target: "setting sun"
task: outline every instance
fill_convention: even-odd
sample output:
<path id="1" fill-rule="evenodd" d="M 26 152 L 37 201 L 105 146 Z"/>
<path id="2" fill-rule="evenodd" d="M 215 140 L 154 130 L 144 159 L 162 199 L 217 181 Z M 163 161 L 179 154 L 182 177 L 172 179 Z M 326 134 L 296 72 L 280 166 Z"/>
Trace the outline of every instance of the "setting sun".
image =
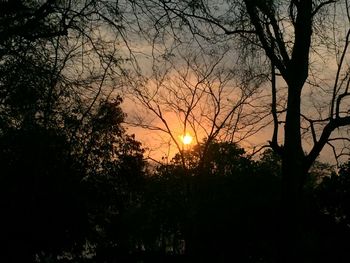
<path id="1" fill-rule="evenodd" d="M 183 144 L 187 145 L 191 144 L 191 143 L 193 139 L 193 137 L 191 135 L 187 134 L 183 136 L 181 136 L 181 141 L 182 139 Z"/>

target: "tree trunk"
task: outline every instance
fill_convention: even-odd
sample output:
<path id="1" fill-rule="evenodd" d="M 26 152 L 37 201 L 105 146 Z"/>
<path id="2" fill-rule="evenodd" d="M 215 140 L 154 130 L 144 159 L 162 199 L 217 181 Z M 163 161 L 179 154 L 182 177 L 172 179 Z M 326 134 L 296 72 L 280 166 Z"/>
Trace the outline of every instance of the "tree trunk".
<path id="1" fill-rule="evenodd" d="M 300 259 L 300 251 L 298 242 L 302 233 L 301 224 L 301 208 L 302 186 L 300 180 L 303 170 L 298 156 L 291 157 L 287 155 L 282 162 L 282 207 L 281 222 L 282 246 L 281 250 L 283 262 L 302 262 Z"/>
<path id="2" fill-rule="evenodd" d="M 307 171 L 305 164 L 306 161 L 302 146 L 300 115 L 301 99 L 301 95 L 302 89 L 308 76 L 309 64 L 309 51 L 311 42 L 312 28 L 312 0 L 306 0 L 296 3 L 298 11 L 295 26 L 295 40 L 290 61 L 287 64 L 286 72 L 283 76 L 288 85 L 288 94 L 283 153 L 282 158 L 282 222 L 283 244 L 282 254 L 283 262 L 303 262 L 302 244 L 301 240 L 302 234 L 302 218 L 303 204 L 302 200 L 303 192 L 303 187 Z"/>
<path id="3" fill-rule="evenodd" d="M 301 142 L 300 121 L 300 107 L 302 86 L 300 83 L 294 84 L 289 84 L 288 104 L 285 128 L 285 141 L 283 150 L 282 161 L 282 221 L 281 227 L 282 241 L 281 255 L 284 262 L 303 262 L 300 244 L 300 240 L 302 233 L 302 202 L 304 178 L 305 178 L 307 172 L 304 167 L 305 158 Z"/>

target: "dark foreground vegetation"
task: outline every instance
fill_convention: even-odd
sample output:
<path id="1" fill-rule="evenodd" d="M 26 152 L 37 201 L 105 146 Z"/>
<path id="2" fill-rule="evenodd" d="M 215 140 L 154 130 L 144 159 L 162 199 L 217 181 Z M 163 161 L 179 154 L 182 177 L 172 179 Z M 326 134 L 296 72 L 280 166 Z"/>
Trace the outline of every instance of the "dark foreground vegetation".
<path id="1" fill-rule="evenodd" d="M 266 151 L 258 161 L 250 160 L 241 148 L 231 143 L 213 141 L 209 146 L 205 158 L 198 158 L 202 145 L 197 145 L 183 154 L 185 163 L 178 154 L 169 164 L 150 166 L 144 161 L 141 145 L 133 137 L 126 134 L 122 126 L 124 116 L 120 108 L 120 99 L 100 101 L 82 120 L 80 111 L 85 108 L 75 101 L 71 93 L 66 94 L 65 100 L 72 99 L 72 104 L 65 103 L 64 108 L 58 99 L 48 105 L 47 98 L 51 86 L 46 85 L 46 76 L 39 61 L 32 61 L 25 67 L 17 65 L 18 61 L 7 61 L 5 66 L 17 69 L 1 75 L 1 89 L 8 92 L 3 97 L 0 137 L 0 165 L 1 245 L 0 262 L 242 262 L 279 262 L 280 252 L 285 244 L 281 243 L 284 225 L 281 219 L 281 161 L 272 151 Z M 300 229 L 303 234 L 298 243 L 306 262 L 347 262 L 349 250 L 350 235 L 349 231 L 350 165 L 345 163 L 338 175 L 324 176 L 323 166 L 316 167 L 305 188 L 300 216 Z M 17 76 L 26 76 L 16 81 Z"/>
<path id="2" fill-rule="evenodd" d="M 139 144 L 123 132 L 120 126 L 119 109 L 115 104 L 112 109 L 104 104 L 95 120 L 88 129 L 90 133 L 82 134 L 78 140 L 69 139 L 64 132 L 56 127 L 46 128 L 36 123 L 17 129 L 3 130 L 0 140 L 1 184 L 1 262 L 224 262 L 279 262 L 279 252 L 284 244 L 280 243 L 283 226 L 280 216 L 281 203 L 280 160 L 270 151 L 266 151 L 258 162 L 245 157 L 244 150 L 234 144 L 215 142 L 211 144 L 206 158 L 202 165 L 197 164 L 198 145 L 186 153 L 186 167 L 176 156 L 171 163 L 147 169 L 142 157 L 142 151 Z M 350 235 L 349 229 L 350 165 L 345 163 L 336 175 L 322 177 L 323 169 L 315 169 L 304 191 L 301 226 L 303 235 L 299 242 L 305 262 L 348 262 Z M 105 124 L 115 129 L 103 130 Z"/>

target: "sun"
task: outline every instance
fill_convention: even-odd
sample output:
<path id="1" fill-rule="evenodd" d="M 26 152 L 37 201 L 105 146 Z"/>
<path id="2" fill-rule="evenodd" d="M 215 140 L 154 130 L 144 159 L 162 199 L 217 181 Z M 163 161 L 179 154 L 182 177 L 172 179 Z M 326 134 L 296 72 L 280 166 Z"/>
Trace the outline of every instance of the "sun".
<path id="1" fill-rule="evenodd" d="M 181 135 L 181 139 L 184 145 L 188 145 L 191 144 L 191 143 L 193 139 L 193 137 L 191 135 L 187 134 L 186 134 L 182 136 Z"/>

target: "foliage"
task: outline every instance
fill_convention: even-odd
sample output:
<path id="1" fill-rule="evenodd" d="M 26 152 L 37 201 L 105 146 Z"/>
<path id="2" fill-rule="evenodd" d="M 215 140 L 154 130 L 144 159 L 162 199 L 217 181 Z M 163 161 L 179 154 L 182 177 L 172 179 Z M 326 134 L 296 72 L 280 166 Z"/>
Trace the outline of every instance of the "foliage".
<path id="1" fill-rule="evenodd" d="M 208 175 L 213 175 L 228 176 L 233 173 L 237 172 L 238 173 L 242 172 L 247 169 L 251 162 L 249 158 L 245 157 L 245 151 L 237 145 L 233 143 L 227 142 L 218 142 L 214 140 L 210 142 L 204 140 L 203 142 L 194 146 L 189 149 L 182 152 L 185 160 L 185 168 L 187 169 L 196 171 L 200 173 L 205 173 Z M 179 153 L 174 156 L 172 163 L 175 165 L 182 165 L 182 157 L 180 153 Z"/>
<path id="2" fill-rule="evenodd" d="M 91 34 L 80 22 L 92 14 L 87 11 L 94 6 L 94 1 L 81 5 L 67 6 L 59 1 L 45 1 L 41 3 L 33 1 L 2 1 L 0 5 L 7 8 L 0 11 L 0 119 L 0 159 L 1 171 L 0 176 L 1 194 L 0 199 L 2 210 L 1 224 L 6 227 L 1 237 L 1 262 L 46 262 L 46 260 L 78 260 L 88 252 L 96 255 L 101 247 L 108 247 L 111 241 L 116 239 L 110 229 L 114 229 L 122 211 L 138 198 L 136 194 L 138 182 L 143 174 L 143 151 L 139 142 L 132 136 L 127 135 L 122 125 L 125 116 L 120 107 L 121 97 L 105 93 L 104 86 L 107 79 L 110 86 L 115 83 L 107 76 L 117 59 L 111 56 L 107 62 L 98 59 L 106 58 L 102 48 L 97 46 L 77 55 L 76 50 L 79 46 L 80 34 Z M 94 52 L 94 71 L 89 63 L 81 64 L 82 69 L 75 63 L 81 59 L 91 59 Z M 88 42 L 81 43 L 86 47 L 96 43 L 93 35 Z M 8 28 L 9 21 L 13 22 Z"/>
<path id="3" fill-rule="evenodd" d="M 183 167 L 181 160 L 176 155 L 172 163 L 158 166 L 155 174 L 147 179 L 143 197 L 138 207 L 130 211 L 127 218 L 130 223 L 130 232 L 148 253 L 153 252 L 169 256 L 182 255 L 193 260 L 228 260 L 238 260 L 243 263 L 261 258 L 268 259 L 273 257 L 275 242 L 278 207 L 279 185 L 279 178 L 272 176 L 270 168 L 263 163 L 255 162 L 244 156 L 244 150 L 233 143 L 219 142 L 212 142 L 208 150 L 208 156 L 204 165 L 198 171 L 198 149 L 203 145 L 198 145 L 187 151 L 185 156 L 192 161 L 186 163 L 190 166 Z"/>

